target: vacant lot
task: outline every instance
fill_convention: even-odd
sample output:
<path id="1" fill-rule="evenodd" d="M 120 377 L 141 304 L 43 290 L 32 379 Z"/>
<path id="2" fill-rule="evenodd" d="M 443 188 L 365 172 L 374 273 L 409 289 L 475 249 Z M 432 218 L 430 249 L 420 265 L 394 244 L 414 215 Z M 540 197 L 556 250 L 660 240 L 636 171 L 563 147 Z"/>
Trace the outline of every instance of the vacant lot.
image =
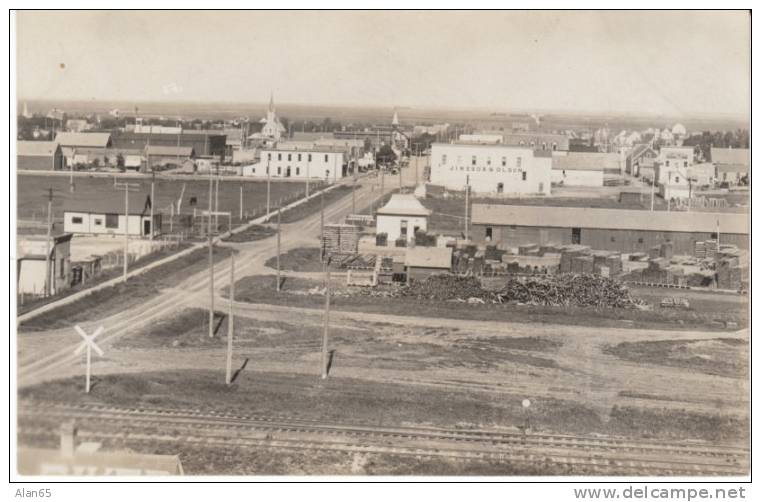
<path id="1" fill-rule="evenodd" d="M 684 340 L 666 340 L 631 342 L 627 342 L 609 346 L 604 349 L 605 353 L 613 355 L 625 360 L 646 364 L 661 365 L 683 368 L 707 374 L 739 378 L 748 377 L 748 345 L 745 340 L 730 338 L 716 338 L 714 339 Z"/>
<path id="2" fill-rule="evenodd" d="M 286 270 L 298 272 L 323 272 L 323 265 L 320 259 L 320 248 L 294 248 L 280 255 L 280 264 L 281 270 Z M 273 256 L 266 261 L 265 266 L 275 269 L 277 265 L 277 257 Z"/>
<path id="3" fill-rule="evenodd" d="M 741 327 L 748 325 L 745 311 L 737 308 L 727 311 L 720 311 L 714 308 L 706 312 L 694 310 L 683 311 L 656 308 L 651 311 L 611 308 L 557 307 L 511 304 L 471 304 L 453 301 L 438 301 L 421 299 L 392 297 L 381 294 L 373 294 L 371 289 L 345 286 L 345 274 L 336 272 L 331 279 L 333 298 L 330 303 L 335 310 L 417 316 L 424 312 L 424 316 L 447 318 L 593 326 L 630 327 L 653 329 L 702 329 L 725 331 L 727 321 L 736 322 Z M 236 282 L 236 300 L 249 302 L 319 309 L 323 307 L 324 299 L 322 291 L 324 281 L 292 278 L 286 276 L 280 293 L 274 290 L 275 281 L 274 276 L 251 276 L 243 278 Z"/>
<path id="4" fill-rule="evenodd" d="M 231 235 L 221 240 L 224 242 L 239 243 L 256 241 L 268 238 L 276 234 L 276 230 L 270 225 L 252 225 L 252 226 L 243 231 Z"/>
<path id="5" fill-rule="evenodd" d="M 24 330 L 46 330 L 67 327 L 75 323 L 89 320 L 95 317 L 104 318 L 122 311 L 159 294 L 162 289 L 176 286 L 189 276 L 203 270 L 208 264 L 208 249 L 199 248 L 184 256 L 157 267 L 148 272 L 128 279 L 127 283 L 121 283 L 90 294 L 74 302 L 39 315 L 21 324 L 20 328 Z M 218 248 L 214 255 L 215 263 L 229 258 L 231 250 L 220 251 Z"/>
<path id="6" fill-rule="evenodd" d="M 114 179 L 106 177 L 74 177 L 75 191 L 71 194 L 69 186 L 69 178 L 64 176 L 26 175 L 18 175 L 17 218 L 43 220 L 46 213 L 48 188 L 53 188 L 54 193 L 53 206 L 53 214 L 56 219 L 61 219 L 63 215 L 62 210 L 66 201 L 73 199 L 105 201 L 115 199 L 123 202 L 123 193 L 114 189 Z M 168 217 L 170 204 L 177 202 L 185 187 L 181 205 L 182 214 L 193 214 L 193 209 L 207 210 L 209 202 L 209 182 L 200 180 L 175 180 L 157 179 L 155 186 L 155 209 Z M 243 182 L 239 179 L 221 178 L 219 185 L 219 211 L 231 211 L 234 223 L 238 222 L 239 213 L 240 189 L 243 188 L 243 204 L 244 212 L 263 214 L 266 207 L 267 181 L 247 181 Z M 271 181 L 270 194 L 272 207 L 276 207 L 278 201 L 293 201 L 304 194 L 304 185 L 297 183 Z M 149 177 L 142 176 L 128 181 L 140 184 L 140 192 L 149 196 L 151 182 Z"/>
<path id="7" fill-rule="evenodd" d="M 351 186 L 341 185 L 327 192 L 322 196 L 317 196 L 313 197 L 308 201 L 293 208 L 284 211 L 281 215 L 281 223 L 285 224 L 294 222 L 315 214 L 319 214 L 322 204 L 326 207 L 345 196 L 351 193 Z M 274 216 L 271 221 L 277 221 Z"/>

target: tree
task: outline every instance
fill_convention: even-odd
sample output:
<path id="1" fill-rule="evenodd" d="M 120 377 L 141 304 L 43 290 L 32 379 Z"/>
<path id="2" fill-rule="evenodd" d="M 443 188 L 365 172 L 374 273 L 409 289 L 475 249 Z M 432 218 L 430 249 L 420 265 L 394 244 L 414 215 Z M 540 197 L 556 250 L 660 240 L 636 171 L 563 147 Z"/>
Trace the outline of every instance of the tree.
<path id="1" fill-rule="evenodd" d="M 376 159 L 378 164 L 390 164 L 396 162 L 397 156 L 393 150 L 389 145 L 383 145 L 381 147 L 376 155 Z"/>

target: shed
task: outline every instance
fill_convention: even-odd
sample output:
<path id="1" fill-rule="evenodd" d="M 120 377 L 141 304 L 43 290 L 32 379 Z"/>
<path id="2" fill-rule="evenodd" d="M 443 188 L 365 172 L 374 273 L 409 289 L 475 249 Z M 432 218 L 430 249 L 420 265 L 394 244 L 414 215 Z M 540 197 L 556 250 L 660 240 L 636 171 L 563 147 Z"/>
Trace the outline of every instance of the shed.
<path id="1" fill-rule="evenodd" d="M 63 167 L 63 155 L 60 145 L 53 141 L 17 141 L 17 170 L 61 170 Z"/>
<path id="2" fill-rule="evenodd" d="M 161 234 L 161 214 L 156 212 L 153 216 L 153 225 L 150 218 L 151 200 L 149 195 L 142 193 L 129 193 L 128 217 L 125 221 L 125 204 L 124 193 L 115 192 L 105 197 L 84 199 L 80 198 L 66 201 L 63 208 L 64 214 L 64 231 L 77 234 L 116 235 L 124 235 L 126 228 L 129 236 L 142 237 L 149 237 L 152 230 L 155 237 Z"/>
<path id="3" fill-rule="evenodd" d="M 406 252 L 404 265 L 407 273 L 407 280 L 420 279 L 433 275 L 451 272 L 452 266 L 452 249 L 448 247 L 418 247 L 408 248 Z"/>
<path id="4" fill-rule="evenodd" d="M 423 206 L 413 194 L 393 194 L 387 204 L 376 211 L 377 219 L 376 234 L 387 233 L 387 241 L 390 245 L 402 236 L 410 244 L 417 231 L 427 231 L 428 219 L 431 211 Z"/>

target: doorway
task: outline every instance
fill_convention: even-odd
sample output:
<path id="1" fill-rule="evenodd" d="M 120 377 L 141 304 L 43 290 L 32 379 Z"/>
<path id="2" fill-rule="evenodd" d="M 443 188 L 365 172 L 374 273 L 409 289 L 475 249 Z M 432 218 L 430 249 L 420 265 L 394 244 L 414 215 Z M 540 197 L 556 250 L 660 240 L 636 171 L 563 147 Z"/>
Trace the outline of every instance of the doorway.
<path id="1" fill-rule="evenodd" d="M 581 244 L 581 229 L 579 228 L 572 228 L 571 243 L 574 244 Z"/>
<path id="2" fill-rule="evenodd" d="M 150 235 L 151 231 L 151 224 L 150 220 L 144 220 L 143 223 L 143 235 Z"/>

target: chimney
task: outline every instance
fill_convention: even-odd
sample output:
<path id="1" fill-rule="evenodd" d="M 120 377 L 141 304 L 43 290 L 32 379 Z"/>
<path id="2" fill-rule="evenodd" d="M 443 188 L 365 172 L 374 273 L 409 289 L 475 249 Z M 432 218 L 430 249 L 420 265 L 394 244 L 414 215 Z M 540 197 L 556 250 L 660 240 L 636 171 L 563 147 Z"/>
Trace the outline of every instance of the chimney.
<path id="1" fill-rule="evenodd" d="M 76 448 L 76 437 L 77 431 L 74 422 L 67 422 L 62 425 L 60 431 L 60 442 L 61 456 L 65 458 L 73 458 Z"/>

